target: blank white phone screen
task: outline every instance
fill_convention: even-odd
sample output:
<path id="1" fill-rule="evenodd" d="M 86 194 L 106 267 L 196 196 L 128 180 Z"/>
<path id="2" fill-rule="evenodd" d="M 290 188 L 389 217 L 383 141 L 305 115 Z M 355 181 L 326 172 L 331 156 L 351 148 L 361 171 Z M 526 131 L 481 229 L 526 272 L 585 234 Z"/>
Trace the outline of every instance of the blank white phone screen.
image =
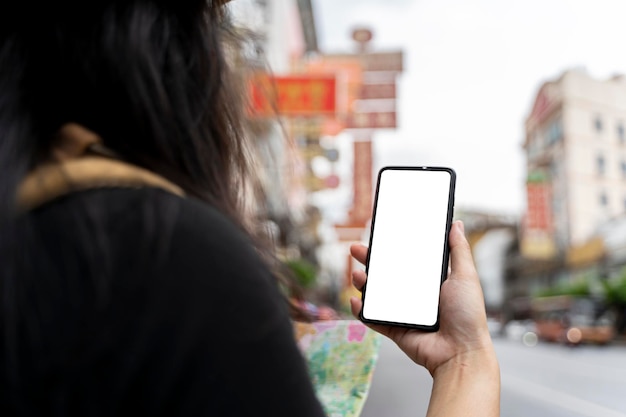
<path id="1" fill-rule="evenodd" d="M 452 174 L 444 170 L 403 170 L 386 169 L 380 174 L 375 216 L 373 223 L 363 314 L 365 319 L 426 326 L 433 326 L 437 321 L 441 280 L 444 266 L 443 262 Z"/>

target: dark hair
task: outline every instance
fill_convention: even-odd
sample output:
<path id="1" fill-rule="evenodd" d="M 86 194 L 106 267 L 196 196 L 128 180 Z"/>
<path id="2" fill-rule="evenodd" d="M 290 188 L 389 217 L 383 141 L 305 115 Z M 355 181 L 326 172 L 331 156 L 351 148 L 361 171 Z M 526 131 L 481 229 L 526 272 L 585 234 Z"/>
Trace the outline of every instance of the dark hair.
<path id="1" fill-rule="evenodd" d="M 0 43 L 0 165 L 4 168 L 0 184 L 0 220 L 3 224 L 14 215 L 16 185 L 26 171 L 48 154 L 55 134 L 63 124 L 75 121 L 102 136 L 105 145 L 126 160 L 160 174 L 182 187 L 188 194 L 208 202 L 240 223 L 241 218 L 235 190 L 239 190 L 238 183 L 246 178 L 248 166 L 242 123 L 241 95 L 226 60 L 228 44 L 236 39 L 221 2 L 201 0 L 140 0 L 118 1 L 91 0 L 83 2 L 44 2 L 38 10 L 1 11 L 3 15 Z"/>

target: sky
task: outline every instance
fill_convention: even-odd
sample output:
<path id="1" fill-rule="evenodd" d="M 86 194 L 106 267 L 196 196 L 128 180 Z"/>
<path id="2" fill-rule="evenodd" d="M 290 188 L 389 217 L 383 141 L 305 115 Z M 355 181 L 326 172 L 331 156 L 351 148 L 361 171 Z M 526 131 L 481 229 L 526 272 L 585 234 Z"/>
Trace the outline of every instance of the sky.
<path id="1" fill-rule="evenodd" d="M 405 71 L 398 77 L 398 129 L 377 132 L 374 138 L 374 169 L 387 165 L 435 165 L 452 167 L 457 173 L 456 208 L 478 210 L 499 214 L 521 215 L 525 206 L 524 122 L 542 83 L 559 77 L 566 68 L 585 68 L 592 76 L 601 79 L 626 71 L 626 1 L 622 0 L 444 0 L 313 0 L 319 47 L 322 52 L 352 52 L 355 46 L 350 33 L 355 26 L 367 26 L 373 30 L 372 51 L 404 50 Z M 345 185 L 349 183 L 351 138 L 347 133 L 327 140 L 340 149 L 342 157 L 337 169 Z M 349 196 L 341 188 L 321 196 L 320 201 L 333 201 L 336 207 L 349 205 Z"/>

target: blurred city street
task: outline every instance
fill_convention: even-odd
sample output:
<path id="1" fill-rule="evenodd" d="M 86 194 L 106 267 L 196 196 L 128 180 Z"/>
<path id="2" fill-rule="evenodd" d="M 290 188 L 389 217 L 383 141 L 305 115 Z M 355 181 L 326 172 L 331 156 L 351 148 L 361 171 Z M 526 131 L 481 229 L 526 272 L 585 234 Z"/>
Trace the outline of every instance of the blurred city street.
<path id="1" fill-rule="evenodd" d="M 410 416 L 414 417 L 425 416 L 432 385 L 432 380 L 427 370 L 416 365 L 387 338 L 383 338 L 380 349 L 379 357 L 369 394 L 362 413 L 361 417 L 377 417 L 381 416 L 398 417 Z"/>
<path id="2" fill-rule="evenodd" d="M 494 337 L 501 368 L 502 386 L 501 417 L 626 417 L 626 403 L 624 399 L 624 388 L 626 384 L 626 347 L 615 344 L 610 346 L 584 346 L 570 347 L 558 344 L 540 343 L 532 347 L 526 346 L 520 341 Z M 384 339 L 381 346 L 380 356 L 369 395 L 362 416 L 367 417 L 387 416 L 391 417 L 426 416 L 431 379 L 427 371 L 415 365 L 389 340 Z"/>
<path id="3" fill-rule="evenodd" d="M 626 55 L 620 54 L 626 30 L 620 19 L 626 14 L 626 2 L 617 0 L 590 2 L 569 0 L 510 2 L 491 0 L 442 2 L 401 0 L 239 0 L 230 4 L 241 25 L 257 32 L 257 41 L 244 52 L 272 69 L 253 73 L 250 85 L 250 130 L 268 177 L 261 177 L 262 188 L 267 191 L 268 228 L 278 253 L 303 290 L 298 299 L 319 320 L 348 312 L 348 298 L 355 294 L 349 272 L 361 266 L 348 255 L 351 242 L 369 242 L 378 171 L 386 166 L 451 167 L 458 177 L 454 198 L 454 219 L 463 221 L 481 283 L 491 331 L 507 335 L 494 338 L 501 365 L 503 417 L 531 416 L 626 417 L 626 343 L 626 213 Z M 411 363 L 390 341 L 384 340 L 363 417 L 425 416 L 432 383 L 428 372 Z M 405 221 L 397 230 L 397 236 L 419 236 L 424 228 L 411 228 Z M 429 202 L 433 192 L 423 196 Z"/>

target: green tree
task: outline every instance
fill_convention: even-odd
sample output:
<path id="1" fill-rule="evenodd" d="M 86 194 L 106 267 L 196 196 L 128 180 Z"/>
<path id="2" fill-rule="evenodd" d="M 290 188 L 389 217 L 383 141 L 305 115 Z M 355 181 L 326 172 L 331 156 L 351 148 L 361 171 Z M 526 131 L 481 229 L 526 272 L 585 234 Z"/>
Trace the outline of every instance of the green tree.
<path id="1" fill-rule="evenodd" d="M 626 331 L 626 268 L 623 268 L 620 275 L 617 278 L 603 281 L 604 294 L 607 305 L 615 311 L 616 315 L 616 330 L 622 334 Z"/>
<path id="2" fill-rule="evenodd" d="M 535 292 L 534 297 L 544 297 L 564 295 L 574 296 L 578 296 L 582 297 L 591 295 L 591 282 L 593 278 L 589 276 L 584 276 L 573 281 L 562 282 L 554 286 L 541 289 Z"/>
<path id="3" fill-rule="evenodd" d="M 315 285 L 317 276 L 317 270 L 315 266 L 310 262 L 303 258 L 296 259 L 288 260 L 285 263 L 294 275 L 298 283 L 301 287 L 306 289 L 311 288 Z"/>

